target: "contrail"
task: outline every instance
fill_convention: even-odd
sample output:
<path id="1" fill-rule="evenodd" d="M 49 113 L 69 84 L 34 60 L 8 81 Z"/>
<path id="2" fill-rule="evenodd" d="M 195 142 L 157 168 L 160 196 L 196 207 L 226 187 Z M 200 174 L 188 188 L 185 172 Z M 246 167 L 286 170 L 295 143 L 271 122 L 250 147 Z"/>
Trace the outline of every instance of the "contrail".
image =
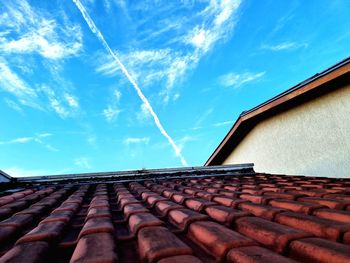
<path id="1" fill-rule="evenodd" d="M 135 89 L 139 97 L 146 106 L 149 112 L 152 116 L 156 125 L 161 133 L 168 141 L 172 147 L 176 154 L 180 159 L 183 166 L 188 166 L 187 162 L 182 155 L 180 150 L 173 140 L 164 128 L 159 119 L 148 100 L 141 90 L 124 65 L 117 56 L 112 50 L 104 38 L 102 34 L 93 21 L 82 4 L 81 4 L 80 0 L 72 0 L 80 11 L 84 19 L 88 25 L 90 29 L 96 36 L 100 41 L 104 47 L 110 54 L 114 59 L 132 85 Z"/>

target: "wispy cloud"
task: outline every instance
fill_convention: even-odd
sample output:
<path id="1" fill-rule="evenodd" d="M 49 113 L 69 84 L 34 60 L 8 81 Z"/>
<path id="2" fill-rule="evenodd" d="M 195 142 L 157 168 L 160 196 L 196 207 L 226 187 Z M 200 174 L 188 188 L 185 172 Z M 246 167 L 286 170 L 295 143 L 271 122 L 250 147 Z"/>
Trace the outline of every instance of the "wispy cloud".
<path id="1" fill-rule="evenodd" d="M 92 134 L 91 134 L 87 136 L 87 141 L 90 145 L 95 146 L 96 144 L 96 136 Z"/>
<path id="2" fill-rule="evenodd" d="M 283 42 L 279 44 L 271 45 L 263 44 L 261 47 L 261 49 L 275 51 L 292 50 L 302 48 L 307 48 L 308 46 L 309 45 L 305 43 L 287 42 Z"/>
<path id="3" fill-rule="evenodd" d="M 70 116 L 74 116 L 79 110 L 79 103 L 76 97 L 71 94 L 67 91 L 63 93 L 59 90 L 59 94 L 51 87 L 45 84 L 38 88 L 32 87 L 9 67 L 8 62 L 4 58 L 0 58 L 0 88 L 15 97 L 19 103 L 9 99 L 5 99 L 6 104 L 10 107 L 18 111 L 23 111 L 19 105 L 21 105 L 37 109 L 42 111 L 51 110 L 55 111 L 62 119 Z"/>
<path id="4" fill-rule="evenodd" d="M 79 157 L 74 160 L 74 164 L 79 167 L 86 169 L 90 169 L 91 168 L 91 164 L 89 158 L 85 157 Z"/>
<path id="5" fill-rule="evenodd" d="M 123 111 L 120 107 L 120 100 L 122 96 L 122 93 L 117 89 L 113 89 L 112 94 L 113 95 L 109 98 L 110 102 L 104 110 L 103 108 L 102 114 L 108 122 L 112 122 L 116 120 L 119 114 Z"/>
<path id="6" fill-rule="evenodd" d="M 105 117 L 108 122 L 110 122 L 114 121 L 122 110 L 121 110 L 116 106 L 114 106 L 108 105 L 107 108 L 104 109 L 102 113 L 104 117 Z"/>
<path id="7" fill-rule="evenodd" d="M 54 152 L 60 151 L 59 150 L 50 144 L 44 141 L 44 137 L 45 138 L 52 136 L 52 134 L 50 133 L 39 133 L 41 134 L 37 134 L 34 136 L 24 137 L 20 137 L 4 141 L 0 141 L 0 145 L 5 145 L 20 144 L 24 144 L 32 142 L 37 143 L 43 146 L 47 149 Z"/>
<path id="8" fill-rule="evenodd" d="M 49 109 L 53 110 L 54 111 L 63 119 L 67 117 L 74 116 L 79 110 L 79 103 L 77 99 L 72 95 L 66 92 L 67 93 L 61 94 L 57 94 L 54 89 L 47 85 L 42 85 L 38 90 L 43 94 L 45 95 L 48 101 Z"/>
<path id="9" fill-rule="evenodd" d="M 21 138 L 17 138 L 7 141 L 0 141 L 0 144 L 21 144 L 29 142 L 34 140 L 34 137 L 19 137 Z"/>
<path id="10" fill-rule="evenodd" d="M 9 107 L 18 112 L 23 113 L 23 109 L 19 106 L 19 104 L 10 99 L 6 98 L 5 97 L 4 101 L 8 106 Z"/>
<path id="11" fill-rule="evenodd" d="M 233 123 L 233 121 L 224 121 L 222 122 L 215 123 L 211 126 L 218 127 L 229 125 L 232 125 Z"/>
<path id="12" fill-rule="evenodd" d="M 73 108 L 79 108 L 79 104 L 77 98 L 76 99 L 73 95 L 65 93 L 64 96 L 65 99 L 69 106 Z"/>
<path id="13" fill-rule="evenodd" d="M 199 116 L 195 122 L 193 128 L 191 129 L 197 130 L 195 129 L 199 129 L 202 124 L 208 117 L 209 116 L 213 113 L 214 109 L 213 108 L 209 108 L 207 109 Z"/>
<path id="14" fill-rule="evenodd" d="M 11 108 L 23 113 L 22 106 L 34 108 L 43 111 L 54 111 L 62 118 L 75 116 L 80 107 L 78 99 L 72 92 L 72 85 L 60 76 L 60 66 L 67 58 L 78 55 L 82 51 L 83 43 L 83 36 L 80 26 L 70 23 L 62 10 L 57 10 L 62 16 L 54 15 L 42 9 L 35 8 L 30 5 L 27 0 L 5 1 L 1 7 L 0 20 L 0 26 L 3 30 L 0 34 L 0 88 L 15 97 L 4 101 Z M 50 78 L 47 83 L 40 83 L 39 78 L 33 81 L 34 74 L 36 69 L 40 70 L 40 75 L 50 74 Z"/>
<path id="15" fill-rule="evenodd" d="M 145 104 L 141 104 L 140 109 L 140 110 L 136 112 L 136 118 L 137 118 L 139 122 L 144 123 L 149 123 L 149 119 L 150 121 L 152 117 L 148 110 L 146 105 Z"/>
<path id="16" fill-rule="evenodd" d="M 39 107 L 35 101 L 38 97 L 36 91 L 31 87 L 9 67 L 8 62 L 4 58 L 0 58 L 0 89 L 1 89 L 9 93 L 18 98 L 19 101 L 24 105 L 36 107 Z"/>
<path id="17" fill-rule="evenodd" d="M 5 10 L 0 17 L 0 26 L 4 29 L 4 33 L 0 36 L 0 51 L 8 53 L 35 53 L 49 59 L 60 59 L 76 54 L 82 50 L 82 34 L 79 26 L 67 24 L 58 24 L 56 20 L 49 14 L 41 10 L 37 10 L 33 8 L 24 0 L 20 0 L 18 1 L 7 1 L 4 5 Z"/>
<path id="18" fill-rule="evenodd" d="M 180 158 L 182 165 L 187 165 L 186 159 L 182 156 L 181 152 L 173 140 L 164 128 L 159 119 L 157 115 L 153 109 L 149 101 L 143 93 L 142 91 L 128 71 L 125 66 L 120 60 L 117 56 L 115 52 L 111 49 L 100 31 L 96 26 L 84 7 L 79 0 L 72 0 L 76 5 L 81 13 L 84 19 L 93 33 L 94 33 L 106 50 L 113 58 L 122 71 L 134 88 L 136 90 L 137 94 L 152 116 L 155 124 L 161 133 L 168 141 L 172 147 L 175 152 L 176 156 Z"/>
<path id="19" fill-rule="evenodd" d="M 150 140 L 150 138 L 148 137 L 130 137 L 125 139 L 124 139 L 123 143 L 126 145 L 135 144 L 141 144 L 139 143 L 148 144 Z"/>
<path id="20" fill-rule="evenodd" d="M 258 79 L 262 78 L 265 74 L 265 72 L 251 73 L 253 72 L 247 72 L 241 73 L 231 72 L 221 76 L 218 78 L 219 82 L 222 86 L 227 87 L 237 88 L 249 82 L 255 81 Z"/>
<path id="21" fill-rule="evenodd" d="M 204 1 L 200 3 L 201 8 L 194 10 L 190 1 L 182 1 L 175 4 L 161 1 L 152 4 L 144 2 L 137 3 L 129 6 L 130 12 L 147 13 L 142 20 L 135 20 L 131 22 L 139 33 L 135 35 L 135 39 L 133 47 L 120 53 L 121 60 L 125 61 L 126 65 L 134 79 L 144 87 L 153 85 L 157 82 L 157 86 L 161 88 L 158 94 L 162 99 L 158 101 L 164 103 L 176 100 L 171 97 L 178 97 L 179 93 L 173 91 L 175 84 L 181 82 L 190 70 L 196 68 L 201 58 L 213 49 L 216 44 L 229 38 L 232 33 L 237 20 L 237 11 L 241 5 L 241 0 L 213 1 Z M 97 71 L 109 76 L 113 76 L 122 73 L 112 60 L 101 55 Z M 145 48 L 150 46 L 155 47 L 155 49 Z M 155 26 L 154 22 L 155 18 L 158 22 Z"/>
<path id="22" fill-rule="evenodd" d="M 183 150 L 187 143 L 190 142 L 198 140 L 198 137 L 196 136 L 186 135 L 176 141 L 179 146 L 181 150 Z"/>

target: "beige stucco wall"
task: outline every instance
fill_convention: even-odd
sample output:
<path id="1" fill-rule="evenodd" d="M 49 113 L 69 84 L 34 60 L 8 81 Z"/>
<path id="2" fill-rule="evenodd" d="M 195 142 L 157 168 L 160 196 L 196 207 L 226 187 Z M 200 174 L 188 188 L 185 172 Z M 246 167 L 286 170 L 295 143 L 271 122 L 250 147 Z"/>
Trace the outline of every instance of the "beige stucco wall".
<path id="1" fill-rule="evenodd" d="M 240 143 L 222 164 L 247 163 L 251 162 L 255 164 L 255 171 L 272 173 L 308 175 L 321 176 L 350 178 L 350 85 L 323 96 L 267 119 L 257 124 Z"/>

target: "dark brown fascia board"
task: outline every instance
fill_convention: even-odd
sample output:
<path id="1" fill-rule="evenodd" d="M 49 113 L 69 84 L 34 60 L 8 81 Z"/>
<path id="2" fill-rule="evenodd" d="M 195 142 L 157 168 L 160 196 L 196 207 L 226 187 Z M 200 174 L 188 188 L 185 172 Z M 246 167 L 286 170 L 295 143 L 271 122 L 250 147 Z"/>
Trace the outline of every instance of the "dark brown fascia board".
<path id="1" fill-rule="evenodd" d="M 242 112 L 241 114 L 219 145 L 205 163 L 204 166 L 218 165 L 222 163 L 230 151 L 228 149 L 232 150 L 238 143 L 237 141 L 231 145 L 227 145 L 229 141 L 234 141 L 233 137 L 237 136 L 238 137 L 243 138 L 250 128 L 244 127 L 247 123 L 251 127 L 262 119 L 263 115 L 268 112 L 271 112 L 280 108 L 284 104 L 290 103 L 297 98 L 302 97 L 332 81 L 334 81 L 339 78 L 350 72 L 350 56 L 340 62 L 322 72 L 315 75 L 302 82 L 282 93 L 259 105 L 247 111 Z M 238 135 L 239 131 L 243 131 L 244 134 Z"/>

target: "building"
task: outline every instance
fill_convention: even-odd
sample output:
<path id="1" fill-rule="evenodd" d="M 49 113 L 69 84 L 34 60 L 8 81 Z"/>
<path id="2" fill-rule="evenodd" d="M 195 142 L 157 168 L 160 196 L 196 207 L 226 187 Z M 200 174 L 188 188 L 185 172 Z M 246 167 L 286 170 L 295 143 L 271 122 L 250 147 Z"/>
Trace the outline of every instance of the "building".
<path id="1" fill-rule="evenodd" d="M 239 163 L 253 163 L 256 171 L 276 173 L 350 178 L 350 58 L 348 58 L 324 71 L 315 75 L 310 78 L 256 107 L 241 114 L 231 129 L 207 161 L 205 166 Z"/>
<path id="2" fill-rule="evenodd" d="M 64 262 L 76 263 L 85 262 L 91 263 L 140 262 L 179 263 L 246 262 L 266 263 L 277 262 L 283 263 L 308 262 L 350 262 L 350 179 L 323 178 L 266 174 L 255 173 L 252 164 L 200 167 L 82 174 L 13 178 L 6 175 L 0 186 L 0 262 L 32 263 L 45 262 L 59 263 Z"/>

